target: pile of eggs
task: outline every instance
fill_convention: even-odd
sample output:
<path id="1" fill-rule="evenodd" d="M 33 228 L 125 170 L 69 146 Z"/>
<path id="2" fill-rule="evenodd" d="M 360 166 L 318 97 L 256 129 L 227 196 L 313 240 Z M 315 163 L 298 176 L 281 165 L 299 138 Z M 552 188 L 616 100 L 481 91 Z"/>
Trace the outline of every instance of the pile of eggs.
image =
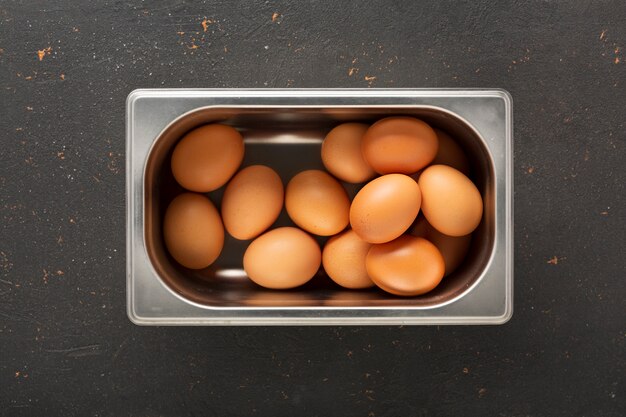
<path id="1" fill-rule="evenodd" d="M 278 174 L 270 167 L 262 165 L 249 166 L 238 171 L 244 156 L 244 139 L 234 127 L 218 124 L 201 126 L 186 134 L 175 147 L 171 160 L 172 173 L 177 182 L 189 191 L 179 195 L 169 204 L 164 217 L 163 234 L 166 247 L 173 258 L 183 266 L 192 269 L 203 269 L 215 262 L 223 249 L 225 231 L 236 239 L 250 241 L 243 257 L 243 267 L 249 278 L 257 284 L 270 289 L 289 289 L 305 284 L 323 268 L 327 275 L 340 286 L 351 289 L 361 289 L 376 286 L 389 293 L 401 296 L 416 296 L 429 292 L 460 265 L 468 251 L 472 233 L 482 220 L 483 202 L 479 191 L 469 178 L 469 162 L 459 145 L 447 134 L 418 119 L 410 117 L 387 117 L 370 126 L 359 123 L 344 123 L 331 130 L 322 143 L 321 159 L 328 172 L 320 170 L 305 170 L 293 176 L 285 188 Z M 225 186 L 220 211 L 204 194 Z M 295 226 L 271 228 L 284 207 Z M 363 185 L 352 201 L 340 181 Z M 312 235 L 329 237 L 322 250 Z"/>

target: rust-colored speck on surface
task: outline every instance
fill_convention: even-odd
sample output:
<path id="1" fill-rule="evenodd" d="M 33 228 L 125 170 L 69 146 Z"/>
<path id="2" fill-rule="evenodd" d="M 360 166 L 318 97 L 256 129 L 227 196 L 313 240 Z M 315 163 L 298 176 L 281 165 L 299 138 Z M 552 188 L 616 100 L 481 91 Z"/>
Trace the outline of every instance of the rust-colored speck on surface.
<path id="1" fill-rule="evenodd" d="M 39 61 L 42 61 L 46 55 L 50 55 L 52 50 L 52 47 L 49 46 L 49 47 L 37 51 L 37 53 Z"/>
<path id="2" fill-rule="evenodd" d="M 214 21 L 210 19 L 204 18 L 201 23 L 204 32 L 207 32 L 208 28 L 209 25 L 213 23 L 214 23 Z"/>
<path id="3" fill-rule="evenodd" d="M 556 265 L 561 261 L 567 259 L 564 257 L 559 258 L 556 256 L 554 256 L 546 262 L 549 264 Z"/>

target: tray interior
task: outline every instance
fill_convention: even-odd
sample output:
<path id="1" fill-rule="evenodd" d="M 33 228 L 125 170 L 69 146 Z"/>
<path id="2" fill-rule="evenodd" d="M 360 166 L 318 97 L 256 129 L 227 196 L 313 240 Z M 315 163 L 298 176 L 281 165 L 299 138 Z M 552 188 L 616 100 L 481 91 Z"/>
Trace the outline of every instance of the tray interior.
<path id="1" fill-rule="evenodd" d="M 180 117 L 169 125 L 159 136 L 154 144 L 145 167 L 144 200 L 144 239 L 149 258 L 159 277 L 172 291 L 193 302 L 210 307 L 382 307 L 434 307 L 459 296 L 479 279 L 488 264 L 494 249 L 495 235 L 495 189 L 496 181 L 492 159 L 480 135 L 467 123 L 450 112 L 434 107 L 335 107 L 331 108 L 299 107 L 245 107 L 201 108 Z M 177 264 L 165 250 L 161 230 L 164 212 L 170 201 L 178 194 L 184 191 L 173 178 L 170 167 L 170 157 L 175 144 L 187 131 L 204 124 L 217 122 L 232 125 L 243 134 L 246 146 L 243 166 L 258 164 L 268 165 L 277 171 L 285 184 L 298 172 L 308 169 L 323 169 L 320 154 L 321 143 L 327 132 L 339 123 L 350 121 L 369 123 L 391 115 L 409 115 L 419 118 L 451 135 L 465 151 L 471 163 L 471 177 L 482 194 L 484 205 L 483 220 L 473 236 L 470 250 L 463 264 L 434 290 L 421 296 L 406 298 L 395 297 L 376 289 L 364 290 L 346 290 L 333 283 L 322 270 L 307 284 L 296 289 L 284 291 L 267 290 L 249 281 L 242 267 L 242 258 L 249 241 L 239 241 L 226 234 L 224 249 L 216 262 L 205 270 L 189 270 Z M 293 226 L 284 209 L 274 226 Z M 223 189 L 206 194 L 219 208 Z M 352 198 L 362 185 L 343 184 Z M 321 246 L 327 238 L 317 237 Z"/>

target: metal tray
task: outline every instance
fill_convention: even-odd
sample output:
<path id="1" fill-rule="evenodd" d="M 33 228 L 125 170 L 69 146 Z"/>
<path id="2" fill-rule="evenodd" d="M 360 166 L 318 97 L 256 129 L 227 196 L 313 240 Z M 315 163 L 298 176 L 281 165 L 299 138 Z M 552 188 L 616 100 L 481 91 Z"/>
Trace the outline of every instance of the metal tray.
<path id="1" fill-rule="evenodd" d="M 365 324 L 502 324 L 512 316 L 512 272 L 512 102 L 507 92 L 500 90 L 201 90 L 134 90 L 127 99 L 127 289 L 129 318 L 138 325 L 266 325 Z M 341 289 L 321 273 L 304 286 L 290 291 L 265 290 L 249 281 L 240 262 L 247 244 L 227 236 L 222 254 L 213 266 L 201 271 L 187 270 L 173 261 L 164 248 L 161 233 L 162 216 L 169 201 L 182 190 L 172 177 L 168 162 L 174 145 L 187 131 L 205 123 L 218 122 L 232 125 L 243 133 L 246 145 L 244 165 L 265 164 L 277 170 L 285 184 L 296 173 L 304 169 L 323 168 L 319 152 L 322 139 L 331 128 L 344 121 L 371 122 L 390 115 L 412 115 L 448 132 L 459 142 L 471 160 L 471 176 L 481 192 L 485 206 L 483 222 L 474 233 L 470 251 L 464 263 L 432 292 L 418 297 L 400 298 L 376 290 L 350 291 Z M 290 225 L 290 221 L 284 211 L 275 225 Z M 222 197 L 219 190 L 208 195 L 218 205 Z M 358 186 L 345 184 L 350 194 L 356 193 Z"/>

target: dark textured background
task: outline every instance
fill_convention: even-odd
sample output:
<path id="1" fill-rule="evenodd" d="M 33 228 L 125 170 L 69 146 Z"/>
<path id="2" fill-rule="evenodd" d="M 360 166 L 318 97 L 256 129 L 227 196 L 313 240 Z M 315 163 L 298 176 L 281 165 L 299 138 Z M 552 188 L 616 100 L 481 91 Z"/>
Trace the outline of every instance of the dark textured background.
<path id="1" fill-rule="evenodd" d="M 0 414 L 10 416 L 189 416 L 195 415 L 426 416 L 457 415 L 500 416 L 626 416 L 625 222 L 626 6 L 623 1 L 525 2 L 330 2 L 204 2 L 166 1 L 56 2 L 3 0 L 0 5 Z M 507 325 L 490 327 L 155 328 L 136 327 L 127 320 L 125 309 L 124 99 L 131 90 L 143 87 L 500 87 L 513 93 L 515 110 L 515 315 Z"/>

